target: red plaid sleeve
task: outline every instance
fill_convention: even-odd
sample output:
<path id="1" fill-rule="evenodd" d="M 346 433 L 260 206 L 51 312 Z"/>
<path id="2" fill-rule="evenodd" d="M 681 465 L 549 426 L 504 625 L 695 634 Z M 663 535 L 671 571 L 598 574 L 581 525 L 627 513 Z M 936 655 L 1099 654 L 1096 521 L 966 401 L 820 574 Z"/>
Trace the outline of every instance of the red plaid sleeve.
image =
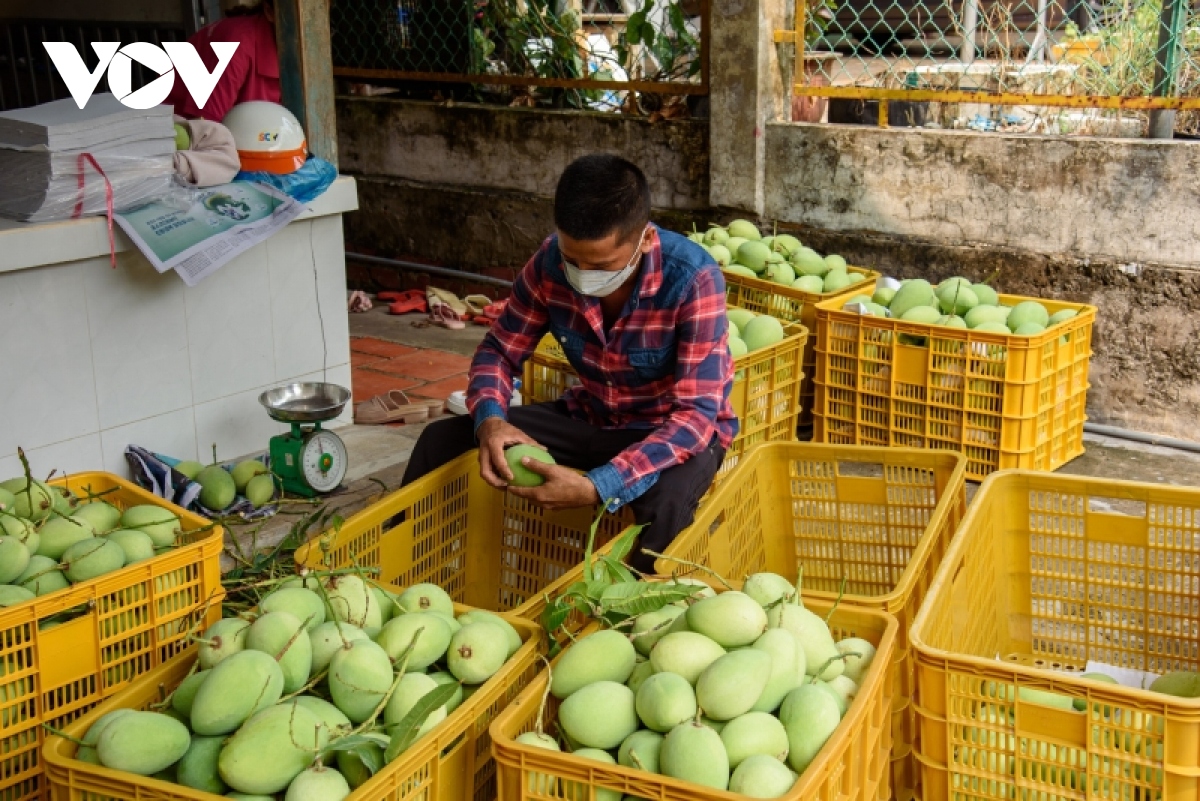
<path id="1" fill-rule="evenodd" d="M 506 418 L 513 391 L 513 381 L 548 329 L 547 305 L 541 263 L 547 248 L 548 240 L 517 276 L 505 308 L 477 350 L 470 367 L 467 394 L 467 406 L 476 428 L 489 417 Z"/>

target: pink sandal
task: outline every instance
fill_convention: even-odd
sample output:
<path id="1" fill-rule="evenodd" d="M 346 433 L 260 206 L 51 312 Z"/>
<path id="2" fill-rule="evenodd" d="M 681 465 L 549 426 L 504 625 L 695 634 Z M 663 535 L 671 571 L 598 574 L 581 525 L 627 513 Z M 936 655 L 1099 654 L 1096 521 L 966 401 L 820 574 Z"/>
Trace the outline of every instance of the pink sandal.
<path id="1" fill-rule="evenodd" d="M 355 423 L 363 425 L 377 425 L 398 422 L 409 424 L 423 422 L 431 417 L 432 408 L 428 402 L 412 403 L 403 390 L 392 390 L 384 394 L 379 395 L 357 406 L 354 415 Z M 404 400 L 402 404 L 396 396 Z M 442 414 L 439 409 L 437 415 Z"/>
<path id="2" fill-rule="evenodd" d="M 465 330 L 466 324 L 454 310 L 451 306 L 443 301 L 435 295 L 431 294 L 428 296 L 430 320 L 433 324 L 440 325 L 450 330 Z"/>

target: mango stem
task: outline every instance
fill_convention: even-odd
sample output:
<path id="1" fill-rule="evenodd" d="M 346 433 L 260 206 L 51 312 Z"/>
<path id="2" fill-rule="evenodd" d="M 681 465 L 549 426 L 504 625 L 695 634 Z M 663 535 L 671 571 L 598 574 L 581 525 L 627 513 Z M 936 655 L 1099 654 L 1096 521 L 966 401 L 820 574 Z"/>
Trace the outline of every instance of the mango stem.
<path id="1" fill-rule="evenodd" d="M 734 590 L 733 586 L 722 576 L 717 572 L 706 566 L 675 557 L 667 556 L 644 548 L 642 552 L 653 557 L 666 560 L 707 574 L 715 578 L 728 590 Z"/>
<path id="2" fill-rule="evenodd" d="M 825 671 L 829 667 L 836 661 L 842 661 L 852 656 L 861 658 L 861 654 L 856 652 L 847 652 L 839 655 L 831 657 L 823 663 L 818 671 L 814 675 L 811 684 L 816 684 L 820 677 Z"/>
<path id="3" fill-rule="evenodd" d="M 825 617 L 824 622 L 828 625 L 829 621 L 840 604 L 844 596 L 847 583 L 847 577 L 843 575 L 841 582 L 838 595 L 833 605 Z"/>

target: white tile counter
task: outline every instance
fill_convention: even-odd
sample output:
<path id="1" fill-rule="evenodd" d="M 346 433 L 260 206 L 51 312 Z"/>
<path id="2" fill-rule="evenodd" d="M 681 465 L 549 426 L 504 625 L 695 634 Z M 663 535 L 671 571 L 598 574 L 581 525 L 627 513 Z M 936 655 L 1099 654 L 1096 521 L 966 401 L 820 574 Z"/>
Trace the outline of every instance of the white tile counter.
<path id="1" fill-rule="evenodd" d="M 357 208 L 356 187 L 352 178 L 341 177 L 289 226 L 190 289 L 173 271 L 160 275 L 116 228 L 117 268 L 111 269 L 105 219 L 98 217 L 66 222 L 35 224 L 0 221 L 0 480 L 20 473 L 16 449 L 23 446 L 36 475 L 101 469 L 128 476 L 123 451 L 129 443 L 181 458 L 210 462 L 214 442 L 221 460 L 266 449 L 268 438 L 285 428 L 269 419 L 256 400 L 261 391 L 290 381 L 324 379 L 350 388 L 350 366 L 342 214 Z M 338 423 L 350 422 L 350 406 Z"/>

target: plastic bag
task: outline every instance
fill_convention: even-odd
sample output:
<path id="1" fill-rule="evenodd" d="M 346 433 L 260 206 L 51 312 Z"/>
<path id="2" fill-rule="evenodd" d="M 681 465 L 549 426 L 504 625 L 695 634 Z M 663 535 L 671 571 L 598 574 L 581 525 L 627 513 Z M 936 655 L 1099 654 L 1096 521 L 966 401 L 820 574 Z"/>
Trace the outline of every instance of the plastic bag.
<path id="1" fill-rule="evenodd" d="M 176 178 L 173 163 L 173 152 L 155 156 L 129 156 L 112 150 L 96 153 L 85 151 L 54 151 L 43 148 L 16 149 L 0 147 L 0 216 L 27 222 L 58 221 L 131 209 L 155 201 L 186 208 L 192 204 L 192 190 Z"/>
<path id="2" fill-rule="evenodd" d="M 266 184 L 292 197 L 302 203 L 310 202 L 320 195 L 331 185 L 338 175 L 337 169 L 329 162 L 311 155 L 302 167 L 295 172 L 283 175 L 259 171 L 253 172 L 240 171 L 234 180 L 246 180 Z"/>

